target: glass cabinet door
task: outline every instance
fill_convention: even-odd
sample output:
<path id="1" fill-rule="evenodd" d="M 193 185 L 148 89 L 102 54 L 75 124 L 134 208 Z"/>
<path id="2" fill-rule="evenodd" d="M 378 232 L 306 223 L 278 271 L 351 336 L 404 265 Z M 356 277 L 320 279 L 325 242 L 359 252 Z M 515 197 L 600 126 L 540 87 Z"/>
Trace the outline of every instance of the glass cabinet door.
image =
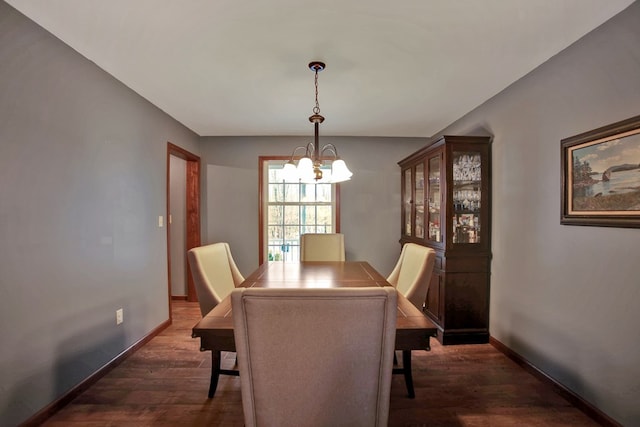
<path id="1" fill-rule="evenodd" d="M 452 188 L 453 220 L 453 243 L 475 244 L 480 243 L 483 237 L 481 227 L 481 203 L 482 173 L 481 152 L 468 151 L 452 151 L 452 162 L 453 184 Z"/>
<path id="2" fill-rule="evenodd" d="M 403 193 L 404 198 L 403 203 L 403 210 L 402 214 L 403 220 L 403 234 L 407 236 L 411 236 L 412 232 L 412 176 L 410 168 L 403 171 L 403 186 L 404 190 Z"/>
<path id="3" fill-rule="evenodd" d="M 424 167 L 424 163 L 420 163 L 415 166 L 415 196 L 414 200 L 415 210 L 415 237 L 420 238 L 424 238 L 425 229 L 424 228 L 425 208 L 424 204 L 425 198 Z"/>
<path id="4" fill-rule="evenodd" d="M 441 186 L 440 182 L 441 160 L 441 156 L 437 155 L 428 159 L 428 233 L 428 239 L 437 242 L 441 242 L 442 237 L 441 230 Z"/>

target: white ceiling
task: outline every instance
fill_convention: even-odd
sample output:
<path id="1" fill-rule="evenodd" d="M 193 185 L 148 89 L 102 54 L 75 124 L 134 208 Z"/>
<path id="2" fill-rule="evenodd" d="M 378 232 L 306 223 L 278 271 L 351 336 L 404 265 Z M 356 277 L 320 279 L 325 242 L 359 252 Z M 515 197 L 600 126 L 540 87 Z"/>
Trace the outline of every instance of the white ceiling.
<path id="1" fill-rule="evenodd" d="M 10 4 L 155 105 L 201 136 L 224 135 L 310 135 L 313 131 L 308 119 L 314 105 L 314 75 L 306 66 L 312 60 L 325 61 L 328 67 L 319 74 L 319 104 L 326 119 L 320 130 L 322 135 L 429 137 L 491 97 L 631 4 L 634 0 L 329 0 L 319 1 L 297 0 L 6 0 Z"/>

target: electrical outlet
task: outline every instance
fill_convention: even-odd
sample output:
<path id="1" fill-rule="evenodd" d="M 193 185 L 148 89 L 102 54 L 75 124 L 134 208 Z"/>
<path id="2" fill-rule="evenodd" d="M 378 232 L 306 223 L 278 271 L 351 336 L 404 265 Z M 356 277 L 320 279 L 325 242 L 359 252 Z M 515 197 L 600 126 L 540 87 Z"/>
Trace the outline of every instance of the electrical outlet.
<path id="1" fill-rule="evenodd" d="M 164 220 L 163 216 L 159 216 L 158 219 L 158 227 L 162 228 L 164 225 Z"/>
<path id="2" fill-rule="evenodd" d="M 116 325 L 123 323 L 123 309 L 121 308 L 117 310 L 116 311 Z"/>

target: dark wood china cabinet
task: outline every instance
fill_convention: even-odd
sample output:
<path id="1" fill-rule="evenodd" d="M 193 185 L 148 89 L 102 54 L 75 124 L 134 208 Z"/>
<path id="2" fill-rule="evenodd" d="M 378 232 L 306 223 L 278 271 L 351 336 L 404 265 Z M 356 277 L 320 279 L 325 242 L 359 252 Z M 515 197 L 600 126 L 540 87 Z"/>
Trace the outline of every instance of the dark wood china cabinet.
<path id="1" fill-rule="evenodd" d="M 446 135 L 435 139 L 428 145 L 399 162 L 402 178 L 401 244 L 411 242 L 432 248 L 436 251 L 436 261 L 423 311 L 438 325 L 438 340 L 443 344 L 486 343 L 489 339 L 489 304 L 491 249 L 491 137 L 481 136 L 452 136 Z"/>

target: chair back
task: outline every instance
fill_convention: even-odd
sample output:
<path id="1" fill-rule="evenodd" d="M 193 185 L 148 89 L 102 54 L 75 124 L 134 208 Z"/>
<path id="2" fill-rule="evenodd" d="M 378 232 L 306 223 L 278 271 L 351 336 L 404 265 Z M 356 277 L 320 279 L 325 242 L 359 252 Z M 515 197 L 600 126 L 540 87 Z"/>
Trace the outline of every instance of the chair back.
<path id="1" fill-rule="evenodd" d="M 344 235 L 340 233 L 328 233 L 324 234 L 318 233 L 309 233 L 300 236 L 301 247 L 300 248 L 300 257 L 301 261 L 345 261 Z"/>
<path id="2" fill-rule="evenodd" d="M 245 425 L 296 426 L 387 426 L 397 315 L 397 291 L 391 287 L 364 287 L 360 288 L 237 288 L 231 294 L 235 341 L 238 360 Z"/>
<path id="3" fill-rule="evenodd" d="M 228 243 L 221 242 L 190 249 L 187 253 L 188 260 L 202 316 L 204 316 L 212 309 L 237 286 L 244 281 L 244 278 L 238 269 L 232 257 Z"/>
<path id="4" fill-rule="evenodd" d="M 435 252 L 433 249 L 413 243 L 406 243 L 403 247 L 396 266 L 387 279 L 387 281 L 391 284 L 410 301 L 413 305 L 422 310 L 424 305 L 435 261 Z"/>

